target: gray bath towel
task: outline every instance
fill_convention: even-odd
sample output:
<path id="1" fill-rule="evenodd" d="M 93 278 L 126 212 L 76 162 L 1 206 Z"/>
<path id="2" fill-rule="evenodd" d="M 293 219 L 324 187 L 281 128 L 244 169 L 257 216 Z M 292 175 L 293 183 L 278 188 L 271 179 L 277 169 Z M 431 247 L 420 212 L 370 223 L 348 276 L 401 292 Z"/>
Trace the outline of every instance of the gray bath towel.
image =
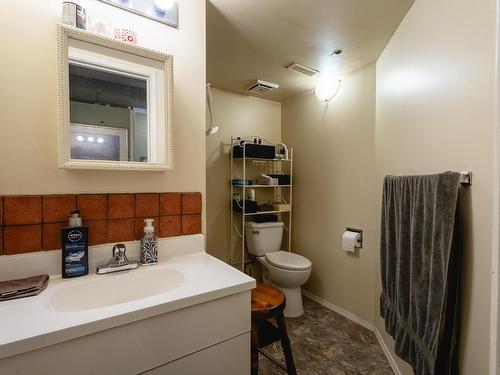
<path id="1" fill-rule="evenodd" d="M 459 297 L 458 290 L 460 254 L 453 240 L 460 174 L 451 172 L 441 174 L 422 176 L 385 176 L 384 183 L 382 205 L 381 238 L 380 248 L 381 258 L 382 291 L 380 299 L 380 314 L 385 320 L 385 329 L 395 340 L 395 353 L 413 366 L 414 374 L 457 374 L 456 361 L 456 347 L 458 332 Z"/>

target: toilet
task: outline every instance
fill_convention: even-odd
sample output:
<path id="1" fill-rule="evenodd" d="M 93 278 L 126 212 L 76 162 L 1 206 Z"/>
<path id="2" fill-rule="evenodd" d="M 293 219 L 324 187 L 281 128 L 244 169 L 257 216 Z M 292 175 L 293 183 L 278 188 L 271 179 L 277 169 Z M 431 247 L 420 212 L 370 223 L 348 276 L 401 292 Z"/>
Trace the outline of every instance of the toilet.
<path id="1" fill-rule="evenodd" d="M 247 249 L 249 254 L 254 255 L 263 266 L 263 281 L 268 284 L 276 286 L 282 290 L 286 298 L 286 306 L 284 313 L 286 317 L 300 317 L 304 312 L 300 287 L 307 281 L 311 273 L 312 265 L 311 261 L 304 257 L 287 251 L 280 251 L 281 247 L 284 225 L 282 222 L 268 222 L 262 223 L 246 222 L 246 233 Z"/>

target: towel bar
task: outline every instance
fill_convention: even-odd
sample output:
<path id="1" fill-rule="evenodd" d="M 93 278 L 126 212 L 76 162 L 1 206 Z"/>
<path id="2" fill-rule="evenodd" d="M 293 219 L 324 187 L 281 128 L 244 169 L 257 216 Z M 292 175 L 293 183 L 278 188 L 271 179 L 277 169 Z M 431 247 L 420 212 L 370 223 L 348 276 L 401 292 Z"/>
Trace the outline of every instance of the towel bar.
<path id="1" fill-rule="evenodd" d="M 464 171 L 460 173 L 460 178 L 459 183 L 463 186 L 471 186 L 472 184 L 472 171 Z"/>

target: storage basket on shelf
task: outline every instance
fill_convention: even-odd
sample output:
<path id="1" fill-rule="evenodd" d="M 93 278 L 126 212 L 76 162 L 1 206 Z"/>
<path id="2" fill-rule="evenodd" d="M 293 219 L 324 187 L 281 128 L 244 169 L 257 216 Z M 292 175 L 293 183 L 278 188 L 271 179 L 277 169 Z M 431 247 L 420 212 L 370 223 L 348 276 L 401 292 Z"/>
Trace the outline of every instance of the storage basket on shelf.
<path id="1" fill-rule="evenodd" d="M 251 158 L 274 159 L 276 155 L 275 150 L 275 145 L 266 145 L 251 143 L 245 143 L 244 146 L 236 145 L 233 146 L 233 158 L 243 158 L 243 146 L 245 149 L 245 157 Z"/>

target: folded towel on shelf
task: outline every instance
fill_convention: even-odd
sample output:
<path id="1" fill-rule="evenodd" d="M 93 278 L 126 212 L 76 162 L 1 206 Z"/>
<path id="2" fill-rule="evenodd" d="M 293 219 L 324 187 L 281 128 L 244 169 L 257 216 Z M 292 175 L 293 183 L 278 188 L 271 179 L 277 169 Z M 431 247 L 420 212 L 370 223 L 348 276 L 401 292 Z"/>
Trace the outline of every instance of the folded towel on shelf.
<path id="1" fill-rule="evenodd" d="M 0 301 L 3 301 L 20 298 L 37 295 L 47 287 L 49 280 L 49 276 L 45 274 L 27 278 L 11 280 L 0 282 Z"/>

